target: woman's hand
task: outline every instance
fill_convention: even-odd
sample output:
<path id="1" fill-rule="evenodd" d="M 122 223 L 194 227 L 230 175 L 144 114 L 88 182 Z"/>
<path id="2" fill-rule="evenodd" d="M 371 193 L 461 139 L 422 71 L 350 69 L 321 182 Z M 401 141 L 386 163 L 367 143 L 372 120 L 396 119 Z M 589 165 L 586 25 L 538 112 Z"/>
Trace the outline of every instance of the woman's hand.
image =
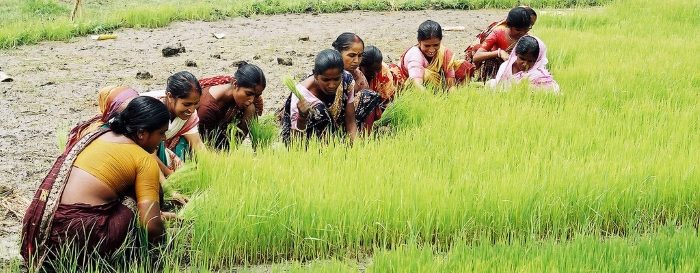
<path id="1" fill-rule="evenodd" d="M 299 111 L 300 118 L 303 118 L 305 121 L 308 117 L 311 109 L 311 105 L 305 100 L 299 100 L 297 104 Z"/>
<path id="2" fill-rule="evenodd" d="M 177 214 L 173 212 L 169 212 L 161 211 L 161 218 L 166 221 L 178 220 L 180 219 L 177 215 Z"/>
<path id="3" fill-rule="evenodd" d="M 498 55 L 496 55 L 504 61 L 507 61 L 509 58 L 510 54 L 506 51 L 499 49 L 498 50 Z"/>

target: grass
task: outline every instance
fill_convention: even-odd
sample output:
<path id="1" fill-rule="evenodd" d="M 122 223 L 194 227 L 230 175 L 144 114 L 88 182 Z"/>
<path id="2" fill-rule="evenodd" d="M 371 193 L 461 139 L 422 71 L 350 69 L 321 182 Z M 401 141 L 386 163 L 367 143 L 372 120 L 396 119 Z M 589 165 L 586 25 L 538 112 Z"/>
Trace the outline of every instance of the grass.
<path id="1" fill-rule="evenodd" d="M 0 49 L 10 48 L 50 40 L 64 41 L 74 37 L 95 34 L 107 33 L 119 28 L 155 28 L 165 26 L 174 21 L 201 20 L 210 21 L 233 17 L 269 14 L 315 12 L 338 12 L 352 10 L 388 10 L 455 9 L 509 8 L 517 3 L 512 0 L 331 0 L 327 1 L 309 0 L 246 0 L 240 1 L 212 0 L 191 2 L 179 0 L 117 1 L 110 0 L 92 1 L 84 1 L 78 13 L 76 21 L 69 21 L 73 1 L 43 0 L 5 0 L 0 3 L 0 11 L 3 15 L 0 19 Z M 570 7 L 608 4 L 610 0 L 535 0 L 521 2 L 536 7 Z"/>
<path id="2" fill-rule="evenodd" d="M 700 252 L 700 239 L 696 231 L 687 229 L 675 230 L 670 229 L 654 234 L 636 235 L 626 238 L 614 237 L 603 240 L 595 236 L 580 237 L 569 241 L 547 240 L 532 242 L 483 242 L 469 245 L 458 244 L 446 253 L 437 252 L 429 246 L 422 246 L 412 242 L 392 250 L 378 250 L 367 264 L 364 272 L 373 273 L 405 272 L 409 273 L 430 272 L 631 272 L 697 272 L 700 268 L 695 259 Z M 358 272 L 359 265 L 356 261 L 330 260 L 318 261 L 307 264 L 295 264 L 279 267 L 277 272 L 287 271 L 292 272 Z"/>
<path id="3" fill-rule="evenodd" d="M 181 183 L 200 193 L 181 215 L 193 221 L 192 236 L 186 243 L 191 249 L 191 265 L 217 268 L 236 265 L 365 256 L 383 249 L 397 248 L 412 240 L 419 245 L 428 245 L 432 251 L 448 252 L 463 241 L 470 245 L 482 242 L 510 244 L 588 238 L 626 237 L 656 232 L 667 225 L 697 228 L 700 211 L 700 174 L 695 163 L 700 160 L 700 112 L 697 93 L 700 75 L 683 72 L 700 61 L 697 44 L 688 42 L 691 34 L 686 31 L 700 24 L 696 17 L 700 4 L 677 0 L 653 7 L 640 0 L 621 0 L 600 11 L 541 18 L 535 33 L 548 43 L 551 69 L 562 87 L 563 95 L 553 95 L 520 88 L 505 93 L 466 87 L 445 97 L 412 92 L 399 98 L 388 120 L 398 131 L 389 138 L 361 140 L 351 147 L 339 144 L 261 150 L 254 154 L 244 150 L 200 156 L 191 180 Z M 513 264 L 525 263 L 529 259 L 512 256 Z M 594 244 L 589 253 L 596 253 Z"/>
<path id="4" fill-rule="evenodd" d="M 601 271 L 610 272 L 649 271 L 697 271 L 700 175 L 696 162 L 700 162 L 700 74 L 687 72 L 700 61 L 697 33 L 686 31 L 700 26 L 700 3 L 675 0 L 657 6 L 642 0 L 620 0 L 602 9 L 539 19 L 534 33 L 547 43 L 551 70 L 562 88 L 562 96 L 537 92 L 521 87 L 504 93 L 467 86 L 446 96 L 407 91 L 386 115 L 395 133 L 386 138 L 360 140 L 353 145 L 310 143 L 306 148 L 272 146 L 260 150 L 234 149 L 226 153 L 198 154 L 197 162 L 173 177 L 172 188 L 194 196 L 180 214 L 189 224 L 173 239 L 177 252 L 165 256 L 167 272 L 202 272 L 257 264 L 288 263 L 272 267 L 278 271 L 356 272 L 362 265 L 368 272 L 541 271 Z M 371 256 L 369 264 L 352 262 Z"/>

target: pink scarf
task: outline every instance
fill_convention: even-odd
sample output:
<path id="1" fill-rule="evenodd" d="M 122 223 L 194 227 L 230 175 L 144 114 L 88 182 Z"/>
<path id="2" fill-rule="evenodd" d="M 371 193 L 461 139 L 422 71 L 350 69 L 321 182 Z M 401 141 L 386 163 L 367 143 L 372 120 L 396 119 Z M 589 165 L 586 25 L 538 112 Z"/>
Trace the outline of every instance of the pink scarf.
<path id="1" fill-rule="evenodd" d="M 508 86 L 514 82 L 519 82 L 524 79 L 528 80 L 532 86 L 537 88 L 548 89 L 556 93 L 559 93 L 559 86 L 552 76 L 546 68 L 548 61 L 546 54 L 546 45 L 538 38 L 534 36 L 528 35 L 536 39 L 539 46 L 539 55 L 534 65 L 528 71 L 521 71 L 514 74 L 512 69 L 513 65 L 517 59 L 516 50 L 512 50 L 509 59 L 501 65 L 495 78 L 487 83 L 490 87 L 494 88 L 500 85 L 504 86 Z"/>

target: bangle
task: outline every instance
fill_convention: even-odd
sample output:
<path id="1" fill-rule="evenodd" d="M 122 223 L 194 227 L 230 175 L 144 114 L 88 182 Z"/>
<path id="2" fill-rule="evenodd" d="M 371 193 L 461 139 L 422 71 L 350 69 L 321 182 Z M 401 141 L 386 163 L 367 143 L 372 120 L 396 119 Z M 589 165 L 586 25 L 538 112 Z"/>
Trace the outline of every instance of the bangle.
<path id="1" fill-rule="evenodd" d="M 501 53 L 501 49 L 499 47 L 497 50 L 497 57 L 501 58 L 500 57 Z"/>

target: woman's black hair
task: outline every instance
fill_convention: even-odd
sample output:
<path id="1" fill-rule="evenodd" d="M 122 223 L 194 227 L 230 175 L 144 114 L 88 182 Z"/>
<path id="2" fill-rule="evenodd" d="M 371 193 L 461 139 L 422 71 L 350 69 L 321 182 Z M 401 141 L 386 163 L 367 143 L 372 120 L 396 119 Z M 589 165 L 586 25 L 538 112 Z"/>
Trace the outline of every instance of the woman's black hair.
<path id="1" fill-rule="evenodd" d="M 360 42 L 364 48 L 364 41 L 357 35 L 353 33 L 349 32 L 345 32 L 338 36 L 336 40 L 332 43 L 332 47 L 338 51 L 343 52 L 341 51 L 348 50 L 355 42 Z"/>
<path id="2" fill-rule="evenodd" d="M 194 90 L 196 92 L 200 95 L 202 94 L 202 89 L 197 79 L 194 75 L 189 72 L 185 71 L 175 73 L 168 78 L 166 88 L 166 92 L 172 93 L 172 97 L 180 99 L 189 97 L 190 92 Z"/>
<path id="3" fill-rule="evenodd" d="M 344 68 L 344 63 L 339 51 L 332 49 L 325 49 L 318 53 L 315 59 L 314 63 L 313 74 L 315 75 L 319 75 L 330 69 L 338 69 L 343 72 Z"/>
<path id="4" fill-rule="evenodd" d="M 375 64 L 380 63 L 383 61 L 383 57 L 382 52 L 376 47 L 371 45 L 367 47 L 366 47 L 363 54 L 363 58 L 360 65 L 362 67 L 370 67 Z"/>
<path id="5" fill-rule="evenodd" d="M 528 6 L 527 6 L 525 7 L 524 7 L 528 13 L 528 15 L 532 17 L 532 16 L 537 17 L 537 15 L 536 11 L 532 8 Z"/>
<path id="6" fill-rule="evenodd" d="M 139 96 L 130 101 L 125 109 L 112 115 L 110 119 L 109 126 L 112 131 L 117 134 L 125 135 L 133 139 L 140 130 L 151 132 L 164 127 L 168 125 L 170 115 L 166 105 L 159 100 L 148 96 Z"/>
<path id="7" fill-rule="evenodd" d="M 520 28 L 522 29 L 531 27 L 531 21 L 530 12 L 526 8 L 522 7 L 515 7 L 509 11 L 506 21 L 507 26 L 513 28 Z"/>
<path id="8" fill-rule="evenodd" d="M 236 80 L 236 84 L 241 87 L 250 88 L 255 88 L 258 86 L 262 86 L 263 90 L 266 86 L 266 79 L 264 74 L 262 70 L 257 66 L 243 61 L 238 64 L 238 70 L 234 73 L 234 77 Z"/>
<path id="9" fill-rule="evenodd" d="M 427 20 L 420 24 L 417 33 L 417 37 L 418 41 L 424 41 L 433 38 L 437 38 L 442 41 L 443 35 L 441 26 L 436 22 L 431 20 Z"/>
<path id="10" fill-rule="evenodd" d="M 523 55 L 532 56 L 536 58 L 539 56 L 539 50 L 540 50 L 538 42 L 534 37 L 527 35 L 520 38 L 515 47 L 515 53 L 518 54 Z"/>

